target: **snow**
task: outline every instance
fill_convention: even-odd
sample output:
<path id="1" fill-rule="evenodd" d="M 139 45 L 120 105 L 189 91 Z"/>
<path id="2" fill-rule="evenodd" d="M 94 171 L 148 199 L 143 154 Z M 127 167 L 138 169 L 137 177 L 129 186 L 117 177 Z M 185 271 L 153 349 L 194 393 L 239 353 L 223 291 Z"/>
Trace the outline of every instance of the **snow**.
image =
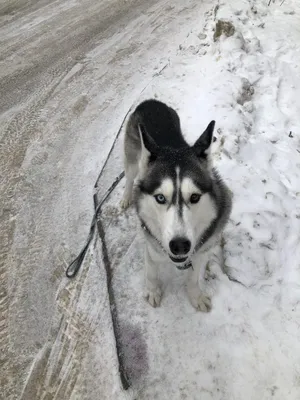
<path id="1" fill-rule="evenodd" d="M 207 286 L 213 300 L 213 311 L 207 315 L 195 312 L 187 300 L 184 288 L 184 272 L 175 271 L 172 265 L 164 267 L 163 276 L 164 297 L 160 309 L 151 309 L 142 297 L 143 271 L 142 240 L 129 221 L 135 217 L 132 210 L 125 217 L 117 210 L 122 190 L 117 190 L 107 204 L 108 209 L 106 215 L 107 241 L 112 259 L 113 281 L 119 325 L 119 339 L 123 349 L 124 363 L 132 383 L 132 391 L 138 399 L 258 399 L 298 399 L 300 395 L 299 376 L 299 302 L 300 298 L 299 237 L 300 232 L 299 177 L 299 125 L 297 121 L 299 113 L 299 48 L 294 47 L 299 39 L 299 28 L 284 7 L 257 5 L 255 14 L 247 1 L 243 3 L 243 8 L 236 8 L 231 1 L 230 6 L 220 5 L 215 18 L 231 20 L 236 29 L 235 36 L 212 43 L 212 31 L 215 21 L 212 12 L 207 14 L 204 32 L 208 36 L 201 41 L 199 25 L 194 24 L 189 35 L 169 65 L 149 86 L 139 100 L 155 96 L 169 103 L 179 112 L 185 134 L 192 144 L 212 118 L 217 122 L 217 140 L 214 150 L 215 162 L 234 194 L 234 206 L 231 218 L 223 236 L 223 248 L 216 251 L 217 263 L 213 262 L 208 273 Z M 282 31 L 289 24 L 288 40 L 282 38 Z"/>
<path id="2" fill-rule="evenodd" d="M 298 400 L 300 396 L 299 334 L 300 300 L 300 198 L 299 74 L 300 56 L 299 3 L 295 0 L 276 1 L 234 0 L 226 3 L 189 1 L 184 8 L 179 0 L 171 4 L 162 0 L 145 9 L 142 1 L 133 9 L 131 2 L 117 2 L 126 12 L 118 23 L 85 49 L 84 55 L 75 51 L 62 64 L 33 78 L 32 87 L 39 94 L 19 91 L 8 96 L 1 119 L 8 125 L 13 114 L 29 104 L 21 122 L 27 121 L 31 135 L 21 166 L 21 179 L 16 194 L 19 213 L 11 218 L 16 224 L 10 250 L 8 276 L 9 308 L 3 330 L 5 356 L 5 398 L 38 399 L 193 399 L 210 400 L 227 399 Z M 207 290 L 212 296 L 213 310 L 208 314 L 196 312 L 189 303 L 184 288 L 185 274 L 167 265 L 163 273 L 164 296 L 160 308 L 152 309 L 143 298 L 142 240 L 133 209 L 122 213 L 119 206 L 124 181 L 118 186 L 105 205 L 103 216 L 106 238 L 113 274 L 112 284 L 118 321 L 117 331 L 125 367 L 132 384 L 127 393 L 121 389 L 105 271 L 101 257 L 101 242 L 95 237 L 79 275 L 72 282 L 62 277 L 66 266 L 83 243 L 91 220 L 93 186 L 123 118 L 129 108 L 153 96 L 173 106 L 180 115 L 184 133 L 191 144 L 212 119 L 216 119 L 215 163 L 234 195 L 234 206 L 230 221 L 223 235 L 222 247 L 217 249 L 207 276 Z M 16 71 L 41 57 L 52 53 L 45 44 L 38 55 L 36 48 L 45 37 L 37 35 L 45 20 L 54 26 L 54 9 L 48 4 L 44 17 L 35 9 L 33 20 L 27 16 L 1 28 L 4 37 L 16 40 L 24 30 L 32 41 L 15 56 L 18 61 L 27 48 L 31 56 L 20 65 L 9 58 L 8 70 Z M 100 198 L 123 168 L 120 137 L 98 186 Z M 213 30 L 218 19 L 230 20 L 236 28 L 234 36 L 213 42 Z M 87 5 L 72 1 L 61 4 L 59 22 L 70 12 L 72 23 L 80 26 L 79 14 Z M 45 98 L 49 99 L 32 115 L 33 100 Z M 104 9 L 112 14 L 114 4 Z M 93 3 L 92 12 L 98 12 L 98 5 Z M 66 37 L 73 43 L 71 29 Z M 20 102 L 12 102 L 16 94 Z"/>

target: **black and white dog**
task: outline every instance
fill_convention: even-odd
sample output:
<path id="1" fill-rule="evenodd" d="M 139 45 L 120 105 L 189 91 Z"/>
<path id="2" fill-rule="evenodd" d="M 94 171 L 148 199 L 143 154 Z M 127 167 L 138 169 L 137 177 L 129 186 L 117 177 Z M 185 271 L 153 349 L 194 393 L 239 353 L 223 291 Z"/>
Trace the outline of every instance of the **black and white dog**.
<path id="1" fill-rule="evenodd" d="M 189 146 L 182 135 L 179 117 L 175 110 L 156 100 L 147 100 L 140 104 L 129 118 L 126 130 L 124 144 L 126 185 L 121 207 L 127 208 L 133 198 L 145 237 L 145 262 L 146 296 L 149 303 L 154 307 L 160 304 L 162 295 L 158 274 L 159 265 L 171 261 L 179 269 L 186 269 L 192 265 L 188 272 L 187 291 L 191 304 L 200 311 L 210 311 L 212 301 L 199 289 L 203 280 L 205 269 L 210 258 L 210 251 L 218 240 L 231 212 L 232 203 L 230 191 L 212 166 L 210 153 L 215 123 L 212 120 L 193 146 Z M 133 191 L 134 182 L 137 177 L 136 185 Z"/>

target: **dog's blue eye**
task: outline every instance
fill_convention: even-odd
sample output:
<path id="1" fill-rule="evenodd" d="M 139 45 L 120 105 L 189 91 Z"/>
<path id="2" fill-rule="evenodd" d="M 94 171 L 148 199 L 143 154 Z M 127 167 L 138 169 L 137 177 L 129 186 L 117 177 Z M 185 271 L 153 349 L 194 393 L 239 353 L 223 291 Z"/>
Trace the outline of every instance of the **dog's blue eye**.
<path id="1" fill-rule="evenodd" d="M 194 204 L 198 203 L 200 199 L 201 195 L 196 193 L 195 193 L 191 195 L 190 200 L 191 203 Z"/>
<path id="2" fill-rule="evenodd" d="M 159 204 L 165 204 L 166 202 L 166 197 L 165 199 L 164 195 L 160 194 L 158 194 L 154 196 L 156 200 Z"/>

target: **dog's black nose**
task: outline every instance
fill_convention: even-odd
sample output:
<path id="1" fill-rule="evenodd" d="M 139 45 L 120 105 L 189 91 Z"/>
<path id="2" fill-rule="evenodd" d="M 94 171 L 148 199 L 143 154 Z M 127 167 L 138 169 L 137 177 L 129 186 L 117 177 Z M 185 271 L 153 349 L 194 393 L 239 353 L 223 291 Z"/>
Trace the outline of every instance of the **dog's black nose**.
<path id="1" fill-rule="evenodd" d="M 187 239 L 183 237 L 177 237 L 170 241 L 169 246 L 172 253 L 173 254 L 177 256 L 187 254 L 190 250 L 191 246 L 191 242 Z"/>

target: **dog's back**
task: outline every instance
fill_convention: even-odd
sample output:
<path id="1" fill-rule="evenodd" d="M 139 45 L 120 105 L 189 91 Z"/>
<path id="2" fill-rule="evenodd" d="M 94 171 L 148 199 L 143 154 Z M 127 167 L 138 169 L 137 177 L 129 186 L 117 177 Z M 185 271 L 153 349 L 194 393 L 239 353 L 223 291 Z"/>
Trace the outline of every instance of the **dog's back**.
<path id="1" fill-rule="evenodd" d="M 178 148 L 185 147 L 186 143 L 183 137 L 180 126 L 180 120 L 178 115 L 175 110 L 160 101 L 154 100 L 147 100 L 140 104 L 136 109 L 133 115 L 138 122 L 146 130 L 148 135 L 152 138 L 159 147 L 165 147 Z"/>
<path id="2" fill-rule="evenodd" d="M 127 160 L 131 163 L 135 163 L 139 157 L 141 146 L 139 129 L 143 129 L 147 131 L 147 133 L 160 148 L 168 147 L 176 149 L 186 147 L 187 144 L 183 137 L 180 126 L 180 120 L 175 110 L 160 101 L 154 100 L 146 100 L 139 105 L 131 115 L 128 121 L 126 131 L 124 144 Z"/>

